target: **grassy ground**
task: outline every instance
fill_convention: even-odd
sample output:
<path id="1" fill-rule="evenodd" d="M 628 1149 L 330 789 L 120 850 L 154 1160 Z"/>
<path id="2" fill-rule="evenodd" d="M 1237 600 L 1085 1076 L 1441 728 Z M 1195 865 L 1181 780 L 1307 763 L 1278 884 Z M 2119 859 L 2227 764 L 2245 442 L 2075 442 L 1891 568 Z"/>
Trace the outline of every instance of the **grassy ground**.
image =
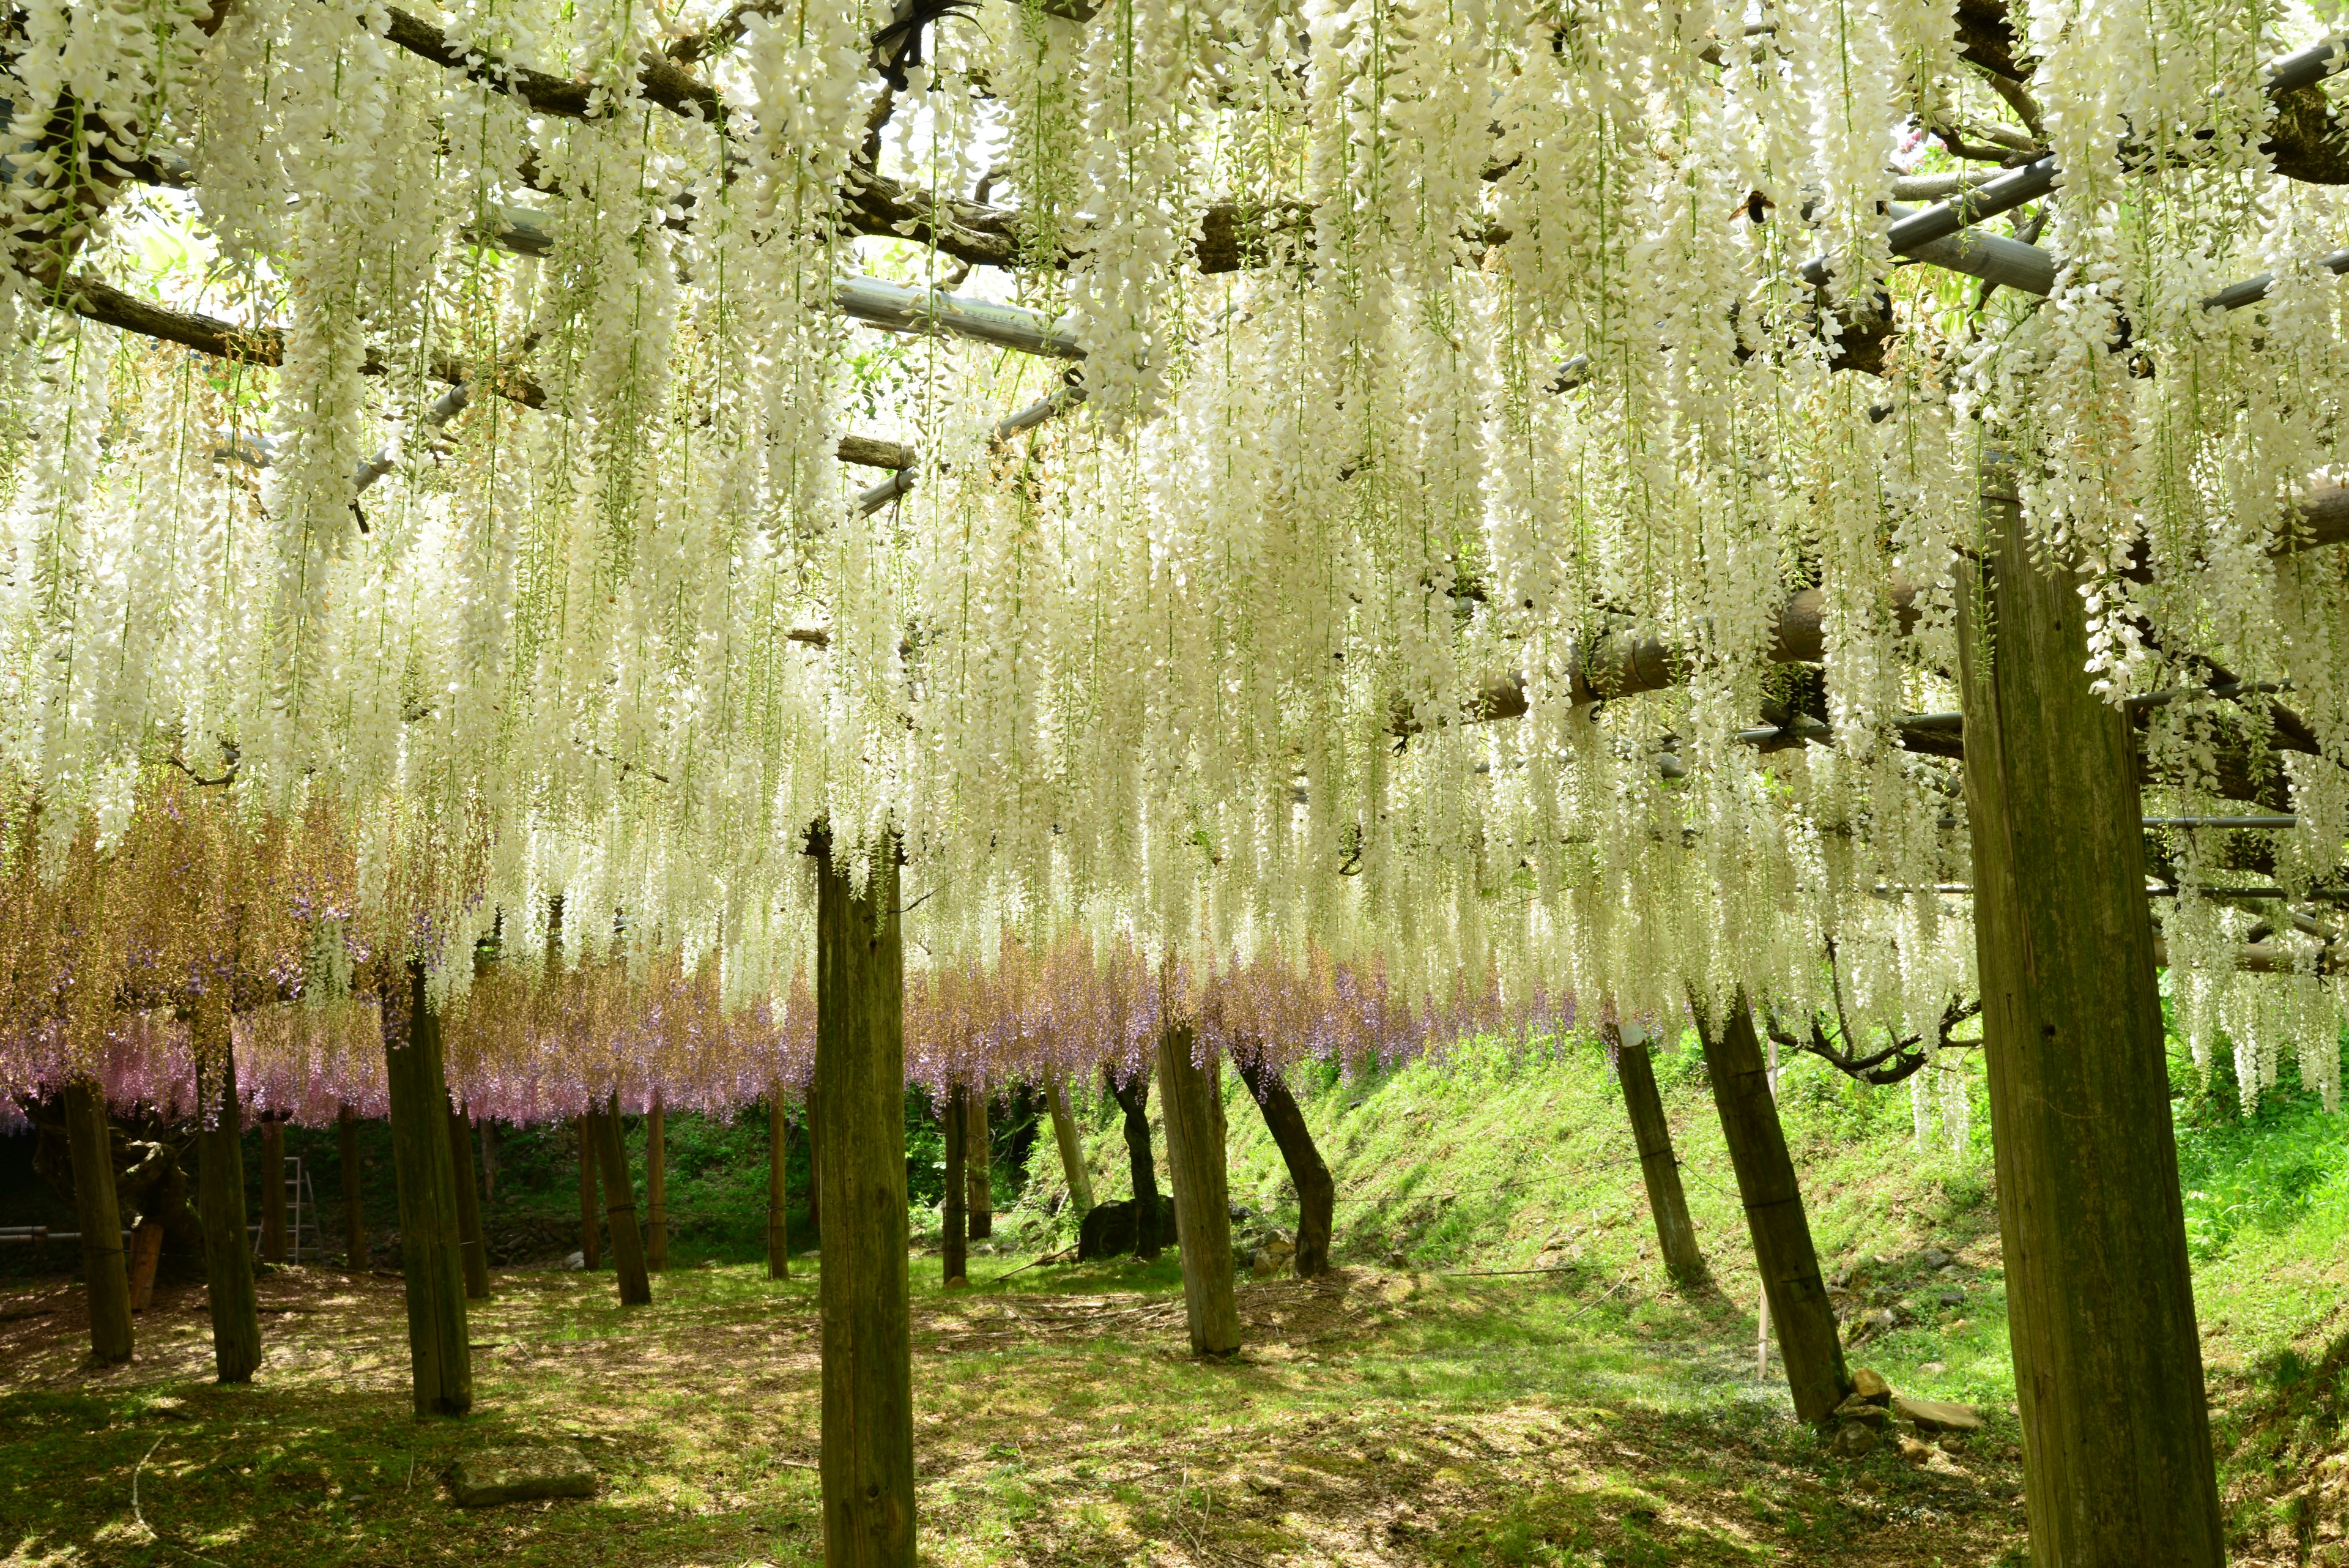
<path id="1" fill-rule="evenodd" d="M 969 1294 L 939 1294 L 935 1258 L 916 1259 L 916 1445 L 925 1561 L 941 1564 L 1999 1563 L 2018 1561 L 2023 1512 L 1984 1121 L 1960 1149 L 1916 1145 L 1906 1091 L 1868 1091 L 1796 1062 L 1782 1083 L 1783 1110 L 1827 1267 L 1861 1313 L 1896 1309 L 1905 1320 L 1852 1351 L 1904 1391 L 1977 1402 L 1991 1422 L 1983 1438 L 1917 1470 L 1885 1453 L 1841 1462 L 1785 1417 L 1783 1383 L 1755 1380 L 1754 1287 L 1730 1177 L 1696 1062 L 1670 1054 L 1658 1065 L 1716 1290 L 1676 1294 L 1655 1262 L 1619 1096 L 1595 1052 L 1538 1056 L 1480 1048 L 1391 1073 L 1299 1084 L 1340 1190 L 1337 1281 L 1243 1283 L 1247 1353 L 1230 1366 L 1185 1358 L 1174 1263 L 1033 1268 L 988 1283 L 1019 1259 L 983 1257 Z M 784 1564 L 817 1562 L 814 1260 L 787 1284 L 718 1257 L 663 1277 L 653 1307 L 622 1314 L 606 1274 L 506 1272 L 474 1319 L 479 1410 L 463 1424 L 410 1418 L 397 1280 L 288 1269 L 262 1281 L 270 1359 L 252 1389 L 212 1387 L 201 1293 L 166 1297 L 142 1324 L 140 1362 L 97 1377 L 80 1372 L 77 1291 L 61 1279 L 0 1290 L 0 1562 L 249 1564 L 492 1560 L 522 1563 Z M 2349 1387 L 2341 1122 L 2285 1094 L 2250 1128 L 2180 1100 L 2198 1282 L 2238 1563 L 2330 1563 L 2349 1490 L 2339 1425 Z M 547 1439 L 581 1445 L 603 1477 L 598 1499 L 465 1513 L 448 1505 L 439 1476 L 470 1448 Z M 1040 1251 L 1066 1235 L 1050 1138 L 999 1182 L 1001 1252 Z M 1228 1100 L 1234 1199 L 1257 1211 L 1240 1237 L 1294 1218 L 1279 1160 L 1237 1083 Z M 1084 1115 L 1099 1197 L 1123 1194 L 1125 1161 L 1112 1117 Z M 1929 1244 L 1956 1255 L 1948 1274 L 1922 1268 Z"/>

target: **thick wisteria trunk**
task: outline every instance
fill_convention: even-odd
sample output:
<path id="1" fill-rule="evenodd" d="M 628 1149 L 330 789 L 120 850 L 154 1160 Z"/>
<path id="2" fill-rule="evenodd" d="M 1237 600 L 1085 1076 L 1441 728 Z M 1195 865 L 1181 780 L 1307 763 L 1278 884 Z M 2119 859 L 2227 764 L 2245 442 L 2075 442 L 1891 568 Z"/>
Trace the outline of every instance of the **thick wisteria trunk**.
<path id="1" fill-rule="evenodd" d="M 968 1238 L 982 1241 L 992 1235 L 992 1178 L 988 1096 L 982 1092 L 966 1090 L 967 1121 L 965 1150 L 968 1215 Z"/>
<path id="2" fill-rule="evenodd" d="M 1235 1056 L 1243 1079 L 1260 1108 L 1299 1195 L 1300 1216 L 1292 1266 L 1298 1278 L 1310 1278 L 1327 1272 L 1334 1218 L 1334 1182 L 1280 1069 L 1258 1054 Z"/>
<path id="3" fill-rule="evenodd" d="M 92 1361 L 101 1366 L 129 1361 L 134 1351 L 129 1283 L 118 1205 L 109 1124 L 103 1090 L 92 1079 L 77 1078 L 66 1085 L 63 1100 L 88 1307 Z"/>
<path id="4" fill-rule="evenodd" d="M 1056 1142 L 1063 1167 L 1069 1195 L 1069 1210 L 1079 1220 L 1094 1207 L 1093 1191 L 1078 1129 L 1070 1105 L 1065 1080 L 1054 1079 L 1048 1086 L 1048 1097 Z"/>
<path id="5" fill-rule="evenodd" d="M 261 1338 L 246 1214 L 242 1151 L 241 1106 L 237 1093 L 229 999 L 224 983 L 215 981 L 210 992 L 199 998 L 193 1015 L 193 1045 L 198 1064 L 199 1109 L 199 1206 L 203 1232 L 209 1314 L 212 1331 L 217 1381 L 225 1384 L 249 1383 L 261 1361 Z"/>
<path id="6" fill-rule="evenodd" d="M 2032 1562 L 2040 1568 L 2210 1568 L 2223 1561 L 2223 1539 L 2168 1097 L 2163 1027 L 2147 908 L 2134 737 L 2127 716 L 2094 693 L 2083 673 L 2088 653 L 2079 581 L 2033 564 L 2013 493 L 1993 474 L 1985 482 L 1982 510 L 1996 538 L 1957 593 L 1978 957 L 2009 1321 L 2021 1421 Z"/>
<path id="7" fill-rule="evenodd" d="M 273 1116 L 261 1122 L 260 1189 L 260 1246 L 263 1262 L 274 1264 L 285 1263 L 287 1258 L 286 1211 L 286 1172 L 282 1118 Z"/>
<path id="8" fill-rule="evenodd" d="M 448 1130 L 450 1148 L 465 1294 L 471 1300 L 486 1300 L 491 1293 L 486 1247 L 473 1161 L 471 1120 L 462 1106 L 450 1106 Z"/>
<path id="9" fill-rule="evenodd" d="M 369 1262 L 366 1235 L 357 1112 L 347 1103 L 339 1107 L 337 1121 L 338 1166 L 346 1240 L 347 1268 L 353 1272 L 364 1271 Z"/>
<path id="10" fill-rule="evenodd" d="M 1236 1304 L 1226 1169 L 1226 1126 L 1223 1109 L 1218 1058 L 1211 1053 L 1205 1066 L 1193 1059 L 1197 1044 L 1193 1031 L 1185 1027 L 1166 1031 L 1157 1048 L 1162 1110 L 1165 1125 L 1189 1337 L 1194 1355 L 1228 1356 L 1240 1348 L 1240 1326 Z"/>
<path id="11" fill-rule="evenodd" d="M 941 1208 L 942 1279 L 948 1285 L 968 1282 L 968 1170 L 970 1117 L 968 1112 L 969 1091 L 958 1082 L 951 1087 L 942 1120 L 945 1149 L 944 1191 Z"/>
<path id="12" fill-rule="evenodd" d="M 430 1006 L 422 963 L 409 963 L 406 998 L 385 997 L 387 1081 L 399 1211 L 400 1245 L 411 1361 L 413 1406 L 418 1416 L 466 1414 L 472 1401 L 472 1378 L 454 1169 L 448 1127 L 448 1097 L 440 1022 Z"/>
<path id="13" fill-rule="evenodd" d="M 647 1262 L 650 1272 L 665 1272 L 667 1253 L 667 1230 L 666 1208 L 665 1117 L 661 1094 L 656 1088 L 648 1108 L 646 1122 L 647 1149 Z"/>
<path id="14" fill-rule="evenodd" d="M 575 1121 L 579 1157 L 579 1195 L 583 1266 L 591 1271 L 600 1267 L 600 1225 L 596 1210 L 596 1160 L 589 1116 L 584 1115 Z"/>
<path id="15" fill-rule="evenodd" d="M 1718 1027 L 1698 1013 L 1712 1087 L 1746 1216 L 1769 1314 L 1776 1333 L 1796 1415 L 1805 1422 L 1823 1423 L 1851 1391 L 1837 1326 L 1824 1284 L 1797 1179 L 1788 1152 L 1749 1004 L 1741 992 Z"/>
<path id="16" fill-rule="evenodd" d="M 913 1568 L 916 1557 L 906 1189 L 904 1137 L 903 956 L 899 923 L 899 874 L 893 851 L 876 855 L 862 893 L 820 837 L 812 846 L 819 857 L 816 1096 L 823 1125 L 819 1185 L 827 1219 L 820 1278 L 823 1365 L 821 1475 L 827 1568 Z"/>
<path id="17" fill-rule="evenodd" d="M 1129 1081 L 1120 1082 L 1113 1070 L 1104 1069 L 1104 1079 L 1123 1113 L 1123 1134 L 1127 1146 L 1136 1214 L 1137 1256 L 1154 1261 L 1160 1254 L 1156 1218 L 1159 1198 L 1147 1112 L 1149 1073 L 1145 1066 L 1135 1071 Z"/>
<path id="18" fill-rule="evenodd" d="M 771 1280 L 789 1279 L 786 1180 L 788 1127 L 781 1088 L 771 1087 L 768 1097 L 769 1116 L 767 1255 Z"/>
<path id="19" fill-rule="evenodd" d="M 635 1204 L 633 1184 L 626 1160 L 616 1094 L 590 1112 L 587 1120 L 595 1140 L 605 1202 L 606 1221 L 622 1305 L 648 1305 L 652 1299 L 645 1252 Z"/>
<path id="20" fill-rule="evenodd" d="M 1651 1054 L 1643 1033 L 1626 1041 L 1611 1023 L 1603 1031 L 1616 1053 L 1618 1074 L 1623 1091 L 1661 1256 L 1670 1278 L 1684 1286 L 1702 1282 L 1707 1272 L 1688 1208 L 1668 1122 L 1654 1075 Z"/>

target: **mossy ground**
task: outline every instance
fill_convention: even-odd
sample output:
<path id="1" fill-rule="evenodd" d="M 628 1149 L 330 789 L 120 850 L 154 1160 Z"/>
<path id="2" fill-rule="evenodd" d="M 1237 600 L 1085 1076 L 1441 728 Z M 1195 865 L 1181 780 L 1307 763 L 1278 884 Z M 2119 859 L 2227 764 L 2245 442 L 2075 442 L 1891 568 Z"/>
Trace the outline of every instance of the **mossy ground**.
<path id="1" fill-rule="evenodd" d="M 1915 1469 L 1887 1452 L 1842 1462 L 1786 1417 L 1783 1383 L 1755 1379 L 1754 1293 L 1734 1196 L 1698 1064 L 1671 1053 L 1659 1064 L 1715 1289 L 1674 1293 L 1657 1267 L 1617 1091 L 1596 1053 L 1477 1049 L 1392 1073 L 1300 1082 L 1305 1106 L 1339 1182 L 1338 1280 L 1243 1283 L 1247 1352 L 1230 1366 L 1186 1357 L 1174 1262 L 1009 1270 L 1065 1230 L 1051 1140 L 1000 1184 L 999 1254 L 975 1259 L 976 1290 L 943 1294 L 932 1257 L 916 1259 L 916 1451 L 924 1561 L 942 1564 L 2000 1563 L 2018 1561 L 2023 1517 L 1985 1127 L 1961 1149 L 1917 1147 L 1905 1092 L 1859 1089 L 1803 1062 L 1789 1066 L 1781 1098 L 1824 1255 L 1871 1307 L 1899 1305 L 1909 1320 L 1853 1352 L 1904 1391 L 1977 1402 L 1991 1422 L 1981 1440 Z M 106 1375 L 80 1371 L 78 1290 L 62 1276 L 0 1289 L 0 1556 L 13 1564 L 507 1562 L 560 1566 L 817 1563 L 815 1258 L 787 1283 L 720 1256 L 671 1269 L 650 1308 L 623 1314 L 607 1274 L 507 1272 L 474 1316 L 478 1411 L 463 1423 L 410 1417 L 398 1281 L 312 1268 L 270 1272 L 261 1283 L 269 1359 L 252 1388 L 212 1387 L 201 1293 L 167 1293 L 142 1321 L 140 1361 Z M 2323 1563 L 2344 1358 L 2326 1354 L 2349 1282 L 2339 1209 L 2320 1179 L 2299 1205 L 2248 1217 L 2197 1262 L 2238 1563 Z M 595 1501 L 458 1511 L 438 1478 L 468 1448 L 538 1440 L 577 1442 L 604 1478 Z M 1285 1224 L 1285 1176 L 1253 1107 L 1235 1083 L 1228 1101 L 1234 1199 Z M 1125 1163 L 1113 1122 L 1086 1117 L 1099 1197 L 1123 1195 Z M 2221 1149 L 2197 1179 L 2221 1191 L 2234 1168 Z M 1928 1244 L 1958 1255 L 1951 1275 L 1920 1267 Z"/>

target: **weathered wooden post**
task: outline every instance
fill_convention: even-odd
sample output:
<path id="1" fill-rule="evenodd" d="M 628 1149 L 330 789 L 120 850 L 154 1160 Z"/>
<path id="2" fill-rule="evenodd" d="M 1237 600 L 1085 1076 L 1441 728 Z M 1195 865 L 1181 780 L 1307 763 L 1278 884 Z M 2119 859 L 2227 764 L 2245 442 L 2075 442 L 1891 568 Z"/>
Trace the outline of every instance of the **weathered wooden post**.
<path id="1" fill-rule="evenodd" d="M 1607 1023 L 1601 1030 L 1613 1050 L 1661 1254 L 1669 1277 L 1684 1287 L 1702 1282 L 1707 1272 L 1689 1212 L 1667 1119 L 1656 1083 L 1646 1032 L 1637 1024 L 1621 1027 Z"/>
<path id="2" fill-rule="evenodd" d="M 337 1120 L 337 1142 L 340 1185 L 346 1233 L 347 1268 L 353 1272 L 365 1271 L 369 1262 L 366 1237 L 357 1112 L 347 1103 L 339 1107 Z"/>
<path id="3" fill-rule="evenodd" d="M 210 976 L 206 991 L 197 999 L 191 1023 L 198 1078 L 200 1215 L 203 1232 L 208 1307 L 212 1331 L 217 1381 L 225 1384 L 249 1383 L 261 1360 L 261 1339 L 244 1199 L 240 1102 L 236 1084 L 228 978 Z"/>
<path id="4" fill-rule="evenodd" d="M 462 1415 L 470 1409 L 472 1395 L 468 1321 L 448 1119 L 448 1098 L 439 1022 L 430 1005 L 423 963 L 409 961 L 404 997 L 394 992 L 384 997 L 387 1076 L 400 1224 L 400 1247 L 411 1361 L 413 1404 L 417 1415 Z"/>
<path id="5" fill-rule="evenodd" d="M 786 1186 L 788 1126 L 781 1086 L 771 1085 L 768 1095 L 769 1137 L 767 1255 L 771 1280 L 789 1279 Z"/>
<path id="6" fill-rule="evenodd" d="M 970 1123 L 968 1089 L 957 1082 L 950 1089 L 941 1121 L 945 1146 L 944 1190 L 941 1208 L 942 1282 L 948 1287 L 968 1283 L 968 1187 L 967 1168 Z"/>
<path id="7" fill-rule="evenodd" d="M 1768 1308 L 1776 1330 L 1795 1412 L 1804 1422 L 1824 1423 L 1851 1390 L 1837 1326 L 1825 1288 L 1794 1168 L 1789 1157 L 1749 1004 L 1741 992 L 1717 1031 L 1699 1008 L 1693 1008 L 1706 1053 L 1712 1088 L 1745 1212 Z"/>
<path id="8" fill-rule="evenodd" d="M 1195 1355 L 1230 1355 L 1240 1347 L 1240 1326 L 1236 1306 L 1228 1201 L 1226 1136 L 1217 1060 L 1211 1053 L 1205 1066 L 1194 1061 L 1196 1039 L 1190 1026 L 1167 1029 L 1157 1046 L 1161 1105 L 1167 1135 L 1168 1155 L 1190 1342 Z"/>
<path id="9" fill-rule="evenodd" d="M 1079 1220 L 1095 1206 L 1093 1193 L 1079 1133 L 1070 1105 L 1065 1080 L 1056 1078 L 1046 1086 L 1055 1137 L 1069 1193 L 1068 1209 Z"/>
<path id="10" fill-rule="evenodd" d="M 647 1269 L 635 1207 L 632 1179 L 627 1166 L 616 1092 L 602 1106 L 592 1106 L 585 1121 L 595 1141 L 605 1201 L 605 1210 L 620 1300 L 623 1305 L 648 1305 L 652 1300 Z"/>
<path id="11" fill-rule="evenodd" d="M 822 1224 L 822 1182 L 818 1175 L 823 1166 L 823 1142 L 824 1121 L 820 1112 L 816 1085 L 811 1080 L 803 1097 L 802 1125 L 808 1140 L 810 1162 L 810 1178 L 807 1192 L 807 1223 L 809 1231 L 820 1238 Z"/>
<path id="12" fill-rule="evenodd" d="M 967 1184 L 968 1238 L 981 1241 L 992 1235 L 992 1187 L 991 1146 L 988 1120 L 988 1096 L 983 1091 L 966 1088 L 962 1094 L 966 1106 L 965 1168 Z"/>
<path id="13" fill-rule="evenodd" d="M 904 1144 L 903 958 L 899 924 L 899 877 L 894 845 L 875 852 L 861 892 L 833 856 L 827 834 L 810 836 L 819 874 L 816 1101 L 822 1119 L 819 1186 L 826 1221 L 820 1281 L 823 1355 L 821 1474 L 827 1568 L 913 1568 L 916 1559 L 906 1190 Z"/>
<path id="14" fill-rule="evenodd" d="M 77 1077 L 68 1082 L 62 1096 L 88 1307 L 92 1362 L 111 1366 L 131 1360 L 134 1347 L 129 1284 L 120 1225 L 109 1117 L 103 1088 L 91 1078 Z"/>
<path id="15" fill-rule="evenodd" d="M 1236 1055 L 1235 1062 L 1264 1116 L 1299 1195 L 1300 1216 L 1293 1267 L 1297 1278 L 1310 1278 L 1327 1272 L 1334 1216 L 1334 1182 L 1280 1069 L 1268 1063 L 1261 1053 Z"/>
<path id="16" fill-rule="evenodd" d="M 1986 546 L 1961 575 L 1959 600 L 1965 756 L 1979 967 L 2004 1269 L 2021 1423 L 2032 1560 L 2040 1568 L 2214 1568 L 2223 1561 L 2223 1538 L 2179 1188 L 2144 867 L 2134 736 L 2128 719 L 2090 689 L 2081 582 L 2055 563 L 2034 562 L 2008 477 L 1987 465 L 1982 497 Z"/>
<path id="17" fill-rule="evenodd" d="M 448 1129 L 452 1165 L 454 1190 L 465 1293 L 470 1300 L 488 1299 L 491 1292 L 486 1249 L 472 1153 L 473 1147 L 470 1117 L 461 1105 L 450 1106 Z"/>
<path id="18" fill-rule="evenodd" d="M 666 1209 L 665 1118 L 662 1094 L 657 1086 L 653 1091 L 646 1120 L 647 1151 L 647 1262 L 650 1272 L 665 1272 L 667 1259 L 667 1230 Z"/>
<path id="19" fill-rule="evenodd" d="M 282 1116 L 273 1114 L 261 1120 L 260 1194 L 261 1226 L 260 1243 L 263 1262 L 281 1265 L 287 1258 L 286 1216 L 286 1182 Z"/>

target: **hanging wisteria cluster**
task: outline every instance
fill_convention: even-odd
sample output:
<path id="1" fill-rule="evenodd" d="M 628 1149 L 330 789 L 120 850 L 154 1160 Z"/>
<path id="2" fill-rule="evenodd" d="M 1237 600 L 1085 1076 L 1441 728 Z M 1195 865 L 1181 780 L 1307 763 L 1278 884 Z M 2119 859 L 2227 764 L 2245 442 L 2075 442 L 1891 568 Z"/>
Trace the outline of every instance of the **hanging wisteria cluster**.
<path id="1" fill-rule="evenodd" d="M 1177 1014 L 1225 1046 L 1343 1056 L 1409 1050 L 1463 1029 L 1665 1017 L 1741 987 L 1780 1011 L 1924 1038 L 1974 983 L 1956 730 L 1957 566 L 1982 538 L 1984 484 L 2013 488 L 2034 548 L 2082 573 L 2098 688 L 2140 717 L 2152 811 L 2268 811 L 2259 859 L 2289 909 L 2333 877 L 2349 834 L 2349 615 L 2333 473 L 2349 364 L 2334 254 L 2347 220 L 2322 12 L 2144 0 L 1613 6 L 1557 0 L 985 0 L 978 5 L 471 0 L 445 10 L 313 0 L 28 0 L 5 25 L 6 288 L 0 290 L 0 822 L 9 966 L 0 1085 L 83 1070 L 163 1099 L 202 998 L 229 994 L 258 1099 L 297 1115 L 380 1095 L 371 1000 L 424 964 L 462 1092 L 514 1116 L 560 1114 L 599 1087 L 722 1108 L 805 1075 L 812 900 L 806 836 L 903 853 L 914 1072 L 927 1082 L 1129 1062 Z M 2245 921 L 2194 889 L 2245 875 L 2184 854 L 2167 929 L 2195 1050 L 2230 1039 L 2251 1097 L 2289 1043 L 2308 1083 L 2337 1095 L 2339 1006 L 2322 915 L 2286 919 L 2277 974 L 2238 976 Z M 891 337 L 842 308 L 901 285 Z M 1914 228 L 1975 188 L 2028 198 Z M 847 462 L 898 471 L 870 500 Z"/>

